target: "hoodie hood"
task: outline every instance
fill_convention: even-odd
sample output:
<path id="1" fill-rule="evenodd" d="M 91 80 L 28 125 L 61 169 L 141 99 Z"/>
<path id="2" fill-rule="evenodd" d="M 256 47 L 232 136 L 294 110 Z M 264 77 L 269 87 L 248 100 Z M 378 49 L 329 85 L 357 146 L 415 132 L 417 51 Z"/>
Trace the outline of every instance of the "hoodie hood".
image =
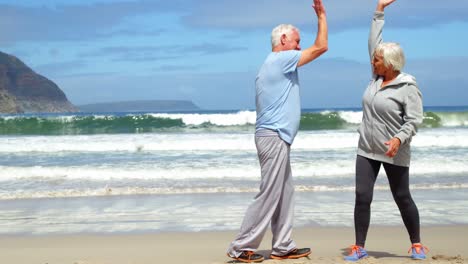
<path id="1" fill-rule="evenodd" d="M 392 81 L 392 82 L 388 84 L 388 86 L 393 85 L 399 85 L 403 84 L 412 85 L 417 87 L 417 83 L 415 77 L 409 74 L 402 72 Z"/>

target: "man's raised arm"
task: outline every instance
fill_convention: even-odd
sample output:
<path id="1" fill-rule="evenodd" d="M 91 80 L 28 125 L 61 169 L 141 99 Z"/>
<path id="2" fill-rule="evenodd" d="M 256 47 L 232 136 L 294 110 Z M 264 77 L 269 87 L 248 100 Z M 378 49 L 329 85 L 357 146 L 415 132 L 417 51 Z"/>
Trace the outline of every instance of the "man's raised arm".
<path id="1" fill-rule="evenodd" d="M 302 66 L 312 61 L 324 53 L 328 50 L 328 30 L 326 16 L 325 8 L 321 0 L 314 0 L 314 3 L 313 7 L 316 13 L 318 20 L 318 29 L 316 39 L 314 44 L 310 47 L 302 51 L 300 59 L 298 63 L 298 67 Z"/>

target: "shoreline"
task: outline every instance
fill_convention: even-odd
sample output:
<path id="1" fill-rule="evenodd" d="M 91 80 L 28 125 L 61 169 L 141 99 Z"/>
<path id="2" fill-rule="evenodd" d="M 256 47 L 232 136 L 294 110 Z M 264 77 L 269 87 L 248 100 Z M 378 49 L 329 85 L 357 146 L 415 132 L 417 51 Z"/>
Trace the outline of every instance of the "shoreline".
<path id="1" fill-rule="evenodd" d="M 235 194 L 219 193 L 214 194 L 180 195 L 152 195 L 89 197 L 44 199 L 36 200 L 13 200 L 0 202 L 0 210 L 2 214 L 0 221 L 0 236 L 30 235 L 34 236 L 88 234 L 92 235 L 115 234 L 127 235 L 140 234 L 160 234 L 164 232 L 187 232 L 236 231 L 240 226 L 246 210 L 254 194 Z M 294 223 L 296 228 L 335 227 L 353 227 L 354 192 L 297 192 L 296 198 Z M 463 190 L 413 190 L 412 196 L 418 206 L 422 226 L 468 225 L 468 193 Z M 373 205 L 376 207 L 372 214 L 371 225 L 398 226 L 402 224 L 401 216 L 389 190 L 375 191 Z M 226 201 L 229 201 L 229 210 L 226 210 Z"/>
<path id="2" fill-rule="evenodd" d="M 32 263 L 49 264 L 128 264 L 133 263 L 144 264 L 148 263 L 203 264 L 235 263 L 225 253 L 228 245 L 235 236 L 238 231 L 210 231 L 206 232 L 171 232 L 132 234 L 87 234 L 65 235 L 0 235 L 0 263 L 28 264 Z M 277 261 L 266 259 L 265 263 L 348 263 L 342 260 L 347 251 L 347 247 L 354 243 L 354 229 L 349 227 L 302 227 L 293 229 L 293 238 L 299 247 L 311 247 L 312 253 L 310 257 L 296 260 Z M 421 226 L 422 243 L 430 248 L 427 263 L 468 263 L 468 249 L 465 244 L 468 236 L 468 225 L 452 225 L 448 226 Z M 359 263 L 414 263 L 407 252 L 410 244 L 406 230 L 403 225 L 399 226 L 384 226 L 370 225 L 366 247 L 370 256 Z M 267 257 L 269 256 L 272 232 L 268 231 L 257 252 Z"/>

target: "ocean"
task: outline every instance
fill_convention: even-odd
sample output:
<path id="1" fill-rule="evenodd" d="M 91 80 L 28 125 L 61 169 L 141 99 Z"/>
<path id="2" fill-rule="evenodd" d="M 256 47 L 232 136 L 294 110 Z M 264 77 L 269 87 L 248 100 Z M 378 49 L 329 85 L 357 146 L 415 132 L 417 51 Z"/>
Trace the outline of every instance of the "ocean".
<path id="1" fill-rule="evenodd" d="M 238 230 L 247 207 L 258 190 L 260 173 L 254 142 L 255 111 L 249 110 L 237 111 L 208 111 L 177 113 L 97 113 L 0 115 L 0 235 L 97 233 L 184 232 Z M 341 109 L 303 109 L 301 128 L 292 147 L 291 155 L 293 175 L 296 191 L 295 226 L 353 226 L 354 186 L 354 166 L 358 136 L 356 130 L 362 118 L 362 111 L 358 108 Z M 462 107 L 425 107 L 425 120 L 412 142 L 412 161 L 410 178 L 413 197 L 419 209 L 422 225 L 468 224 L 468 106 Z M 402 225 L 402 221 L 390 193 L 386 176 L 382 169 L 377 182 L 372 209 L 372 223 L 380 225 Z"/>

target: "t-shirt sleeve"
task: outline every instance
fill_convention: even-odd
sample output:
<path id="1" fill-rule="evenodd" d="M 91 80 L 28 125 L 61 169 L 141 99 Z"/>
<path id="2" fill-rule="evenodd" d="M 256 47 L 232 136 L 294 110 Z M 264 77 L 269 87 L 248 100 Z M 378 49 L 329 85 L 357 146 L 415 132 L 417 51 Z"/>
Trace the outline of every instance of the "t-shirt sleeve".
<path id="1" fill-rule="evenodd" d="M 289 51 L 285 51 L 281 52 L 283 65 L 283 69 L 284 73 L 289 73 L 295 71 L 297 68 L 297 66 L 301 56 L 301 51 L 295 50 L 291 50 Z"/>

